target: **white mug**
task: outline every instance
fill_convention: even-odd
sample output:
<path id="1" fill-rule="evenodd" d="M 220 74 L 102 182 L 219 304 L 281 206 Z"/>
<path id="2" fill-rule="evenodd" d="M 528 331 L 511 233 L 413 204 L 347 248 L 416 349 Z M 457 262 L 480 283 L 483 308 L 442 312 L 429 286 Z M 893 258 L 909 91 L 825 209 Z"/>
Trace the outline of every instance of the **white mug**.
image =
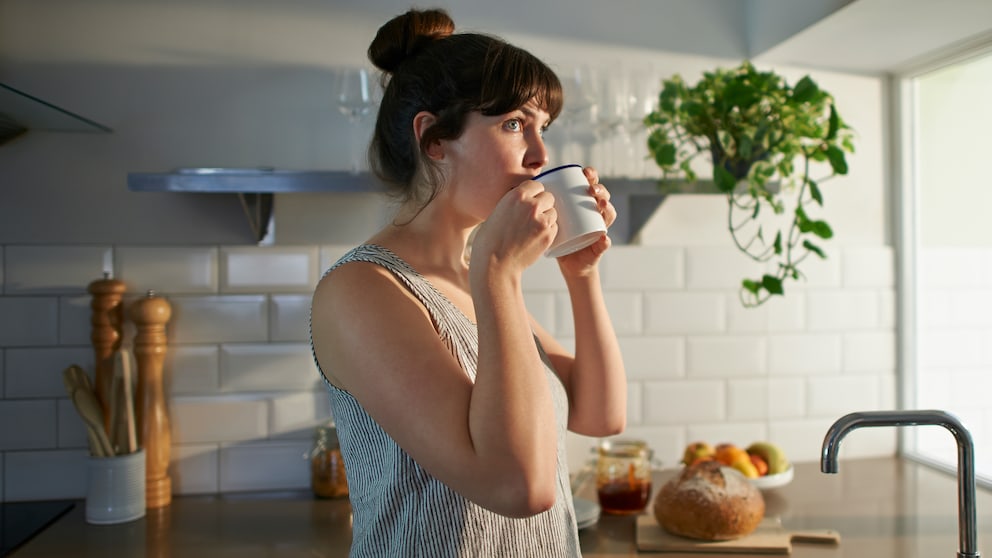
<path id="1" fill-rule="evenodd" d="M 589 246 L 601 237 L 607 230 L 605 222 L 598 209 L 596 200 L 589 192 L 589 182 L 584 174 L 581 166 L 577 164 L 568 164 L 549 169 L 533 179 L 542 183 L 547 191 L 554 195 L 557 214 L 558 231 L 552 244 L 546 252 L 546 256 L 555 258 L 567 255 Z"/>

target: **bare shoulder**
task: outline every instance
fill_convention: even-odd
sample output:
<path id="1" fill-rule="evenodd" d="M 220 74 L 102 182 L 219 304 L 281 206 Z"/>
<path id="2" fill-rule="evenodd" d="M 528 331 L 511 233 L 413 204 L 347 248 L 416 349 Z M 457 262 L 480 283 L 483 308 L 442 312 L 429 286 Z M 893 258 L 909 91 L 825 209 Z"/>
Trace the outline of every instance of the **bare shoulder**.
<path id="1" fill-rule="evenodd" d="M 347 389 L 349 364 L 359 364 L 352 359 L 358 354 L 372 350 L 384 340 L 395 337 L 405 330 L 433 329 L 427 311 L 400 280 L 388 269 L 373 263 L 354 261 L 342 265 L 323 275 L 314 292 L 311 309 L 311 332 L 317 359 L 332 384 Z"/>

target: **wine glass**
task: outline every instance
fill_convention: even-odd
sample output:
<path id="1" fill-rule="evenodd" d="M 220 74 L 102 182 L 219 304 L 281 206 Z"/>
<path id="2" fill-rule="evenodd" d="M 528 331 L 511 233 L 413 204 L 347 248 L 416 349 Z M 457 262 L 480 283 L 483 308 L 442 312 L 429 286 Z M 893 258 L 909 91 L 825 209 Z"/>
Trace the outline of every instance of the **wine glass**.
<path id="1" fill-rule="evenodd" d="M 597 140 L 596 130 L 597 96 L 595 77 L 591 68 L 585 65 L 577 65 L 567 68 L 559 77 L 563 90 L 564 102 L 560 116 L 564 131 L 564 141 L 563 152 L 567 152 L 573 142 L 578 143 L 582 150 L 579 159 L 583 165 L 591 164 L 592 148 Z M 574 156 L 569 153 L 567 161 L 574 161 Z"/>
<path id="2" fill-rule="evenodd" d="M 366 119 L 378 103 L 380 94 L 376 79 L 371 70 L 363 67 L 342 69 L 338 75 L 337 98 L 337 104 L 339 111 L 349 120 L 350 171 L 356 174 L 364 169 L 363 154 L 363 145 L 367 142 L 361 137 Z"/>

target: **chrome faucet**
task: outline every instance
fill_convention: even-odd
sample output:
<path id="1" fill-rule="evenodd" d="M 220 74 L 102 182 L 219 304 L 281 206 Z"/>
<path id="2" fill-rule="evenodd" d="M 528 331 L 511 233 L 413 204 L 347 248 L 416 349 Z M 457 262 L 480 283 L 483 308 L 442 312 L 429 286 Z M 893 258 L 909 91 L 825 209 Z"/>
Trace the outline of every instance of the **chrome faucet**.
<path id="1" fill-rule="evenodd" d="M 821 457 L 821 472 L 826 473 L 838 473 L 837 456 L 840 442 L 847 433 L 860 427 L 889 426 L 937 425 L 944 427 L 954 435 L 958 448 L 958 469 L 959 549 L 957 558 L 981 558 L 977 547 L 976 490 L 974 464 L 974 447 L 970 433 L 955 416 L 940 410 L 908 410 L 906 411 L 872 411 L 851 413 L 840 418 L 829 429 L 824 439 Z"/>

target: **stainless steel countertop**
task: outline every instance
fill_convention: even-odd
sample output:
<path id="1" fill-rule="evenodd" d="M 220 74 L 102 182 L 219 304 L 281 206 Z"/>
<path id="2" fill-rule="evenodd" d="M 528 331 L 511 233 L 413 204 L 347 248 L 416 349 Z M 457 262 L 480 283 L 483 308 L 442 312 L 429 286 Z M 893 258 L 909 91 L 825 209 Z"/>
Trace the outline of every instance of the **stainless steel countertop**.
<path id="1" fill-rule="evenodd" d="M 141 520 L 113 526 L 86 525 L 83 505 L 78 505 L 56 523 L 13 554 L 15 558 L 70 556 L 83 558 L 113 556 L 209 557 L 213 558 L 267 556 L 346 557 L 351 537 L 350 508 L 346 500 L 316 500 L 304 492 L 175 497 L 169 507 L 151 511 Z M 794 558 L 927 558 L 954 557 L 958 548 L 956 478 L 909 461 L 893 458 L 842 460 L 839 475 L 821 474 L 816 463 L 796 464 L 795 480 L 787 486 L 765 492 L 767 516 L 780 516 L 786 529 L 835 529 L 842 537 L 839 547 L 794 543 Z M 596 526 L 579 532 L 585 558 L 615 558 L 636 556 L 635 517 L 603 516 Z M 992 491 L 978 490 L 978 545 L 988 556 L 992 553 Z M 656 475 L 656 488 L 674 471 L 662 471 Z M 665 558 L 699 558 L 699 554 L 667 554 Z M 591 486 L 581 496 L 594 498 Z"/>

